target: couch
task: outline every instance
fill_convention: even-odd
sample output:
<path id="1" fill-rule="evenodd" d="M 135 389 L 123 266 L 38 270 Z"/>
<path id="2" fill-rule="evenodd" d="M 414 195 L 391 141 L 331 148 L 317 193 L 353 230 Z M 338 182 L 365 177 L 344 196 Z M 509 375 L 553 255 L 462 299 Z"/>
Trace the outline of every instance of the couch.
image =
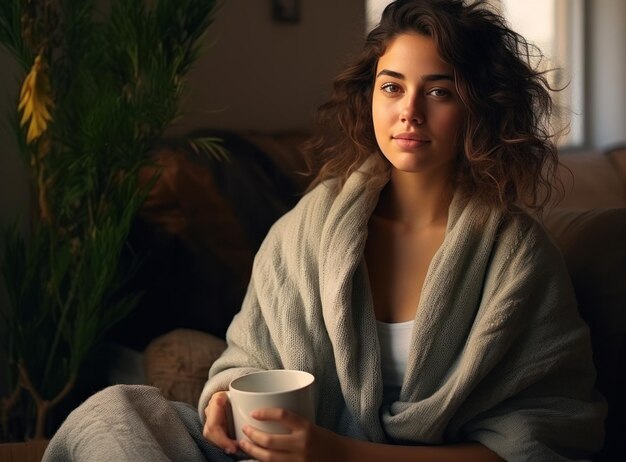
<path id="1" fill-rule="evenodd" d="M 148 251 L 148 257 L 132 284 L 144 291 L 142 301 L 134 313 L 114 330 L 111 339 L 141 353 L 142 380 L 161 389 L 166 397 L 195 405 L 212 363 L 225 348 L 224 335 L 229 323 L 242 301 L 255 252 L 272 223 L 296 203 L 307 186 L 306 166 L 299 148 L 307 135 L 299 133 L 265 134 L 203 131 L 192 135 L 218 136 L 229 153 L 227 160 L 215 160 L 178 143 L 168 143 L 155 152 L 155 161 L 162 173 L 144 206 L 131 238 L 132 245 L 138 250 Z M 612 460 L 625 452 L 626 446 L 621 429 L 626 406 L 626 146 L 601 151 L 562 153 L 559 174 L 564 186 L 564 198 L 558 203 L 550 203 L 541 221 L 564 255 L 575 288 L 581 314 L 590 327 L 597 371 L 597 385 L 609 403 L 606 445 L 595 460 Z M 146 179 L 154 171 L 146 170 Z"/>

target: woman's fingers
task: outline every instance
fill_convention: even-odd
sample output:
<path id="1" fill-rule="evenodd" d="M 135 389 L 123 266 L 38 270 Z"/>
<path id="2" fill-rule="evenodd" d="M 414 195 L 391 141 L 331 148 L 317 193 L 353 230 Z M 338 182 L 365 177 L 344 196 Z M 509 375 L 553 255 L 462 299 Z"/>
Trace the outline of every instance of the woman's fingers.
<path id="1" fill-rule="evenodd" d="M 259 409 L 251 413 L 251 417 L 257 420 L 264 421 L 275 421 L 283 425 L 289 429 L 292 430 L 303 427 L 310 424 L 308 420 L 293 412 L 282 408 L 262 408 L 264 409 Z"/>
<path id="2" fill-rule="evenodd" d="M 246 425 L 242 429 L 243 432 L 249 440 L 253 442 L 255 445 L 275 451 L 279 451 L 294 450 L 294 441 L 290 434 L 273 434 L 262 431 L 250 425 Z M 242 444 L 245 444 L 245 440 L 239 443 L 243 448 Z"/>
<path id="3" fill-rule="evenodd" d="M 236 441 L 231 439 L 228 435 L 228 423 L 227 414 L 229 411 L 229 402 L 226 392 L 216 392 L 211 398 L 208 405 L 205 410 L 206 421 L 203 430 L 203 436 L 211 443 L 223 449 L 227 453 L 232 454 L 236 452 L 238 448 Z"/>
<path id="4" fill-rule="evenodd" d="M 313 423 L 293 412 L 277 408 L 267 408 L 252 412 L 251 417 L 259 421 L 272 421 L 278 423 L 286 428 L 289 433 L 283 434 L 273 434 L 265 432 L 255 427 L 253 423 L 242 428 L 246 438 L 238 444 L 248 455 L 260 461 L 283 462 L 281 461 L 298 462 L 329 460 L 343 460 L 344 458 L 333 459 L 338 453 L 341 441 L 339 436 L 329 431 L 317 426 Z"/>
<path id="5" fill-rule="evenodd" d="M 271 450 L 265 448 L 247 440 L 240 441 L 240 446 L 243 451 L 251 457 L 259 461 L 264 461 L 271 460 L 275 462 L 279 462 L 283 460 L 290 461 L 289 454 L 284 454 Z"/>
<path id="6" fill-rule="evenodd" d="M 255 445 L 268 450 L 280 452 L 294 452 L 299 453 L 304 449 L 309 438 L 310 428 L 312 425 L 308 420 L 290 411 L 279 408 L 266 408 L 255 411 L 251 414 L 251 418 L 261 421 L 270 421 L 278 423 L 286 429 L 287 434 L 275 434 L 266 432 L 254 427 L 254 424 L 244 426 L 242 430 L 251 442 Z"/>

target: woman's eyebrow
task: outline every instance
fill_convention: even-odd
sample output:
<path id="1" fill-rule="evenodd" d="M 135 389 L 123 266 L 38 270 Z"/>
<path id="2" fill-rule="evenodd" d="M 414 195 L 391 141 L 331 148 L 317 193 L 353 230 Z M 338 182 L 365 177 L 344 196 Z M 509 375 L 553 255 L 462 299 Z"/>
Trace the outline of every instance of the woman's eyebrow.
<path id="1" fill-rule="evenodd" d="M 389 76 L 395 78 L 402 80 L 405 80 L 405 76 L 402 74 L 398 72 L 392 71 L 387 69 L 383 69 L 377 74 L 376 78 L 377 78 L 383 75 Z"/>
<path id="2" fill-rule="evenodd" d="M 434 81 L 445 80 L 454 81 L 454 77 L 449 74 L 429 74 L 421 77 L 421 81 Z M 402 80 L 405 80 L 405 76 L 401 73 L 387 69 L 383 69 L 377 74 L 376 79 L 383 75 L 388 76 Z"/>

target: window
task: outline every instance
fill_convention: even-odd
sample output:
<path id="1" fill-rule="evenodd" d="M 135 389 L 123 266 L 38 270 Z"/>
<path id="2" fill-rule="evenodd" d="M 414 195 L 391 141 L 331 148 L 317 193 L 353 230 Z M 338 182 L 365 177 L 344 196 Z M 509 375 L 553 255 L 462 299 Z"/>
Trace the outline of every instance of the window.
<path id="1" fill-rule="evenodd" d="M 503 15 L 509 20 L 514 30 L 539 47 L 547 58 L 545 67 L 558 70 L 549 74 L 551 84 L 557 88 L 565 87 L 563 91 L 555 92 L 553 96 L 556 102 L 564 110 L 561 116 L 567 118 L 570 130 L 560 141 L 560 145 L 577 146 L 584 142 L 584 131 L 583 108 L 584 100 L 583 33 L 584 29 L 583 18 L 583 0 L 526 0 L 522 2 L 518 0 L 500 0 Z"/>
<path id="2" fill-rule="evenodd" d="M 553 96 L 558 106 L 564 110 L 560 113 L 554 117 L 564 117 L 569 124 L 569 131 L 559 141 L 561 146 L 575 146 L 582 145 L 584 141 L 584 122 L 583 118 L 584 90 L 584 48 L 583 0 L 491 0 L 492 4 L 501 11 L 504 16 L 510 23 L 513 29 L 539 48 L 547 58 L 542 65 L 547 69 L 558 69 L 549 74 L 550 83 L 556 88 L 566 88 L 562 91 L 555 92 Z M 366 22 L 368 31 L 375 26 L 384 8 L 391 0 L 366 0 Z M 555 120 L 557 126 L 563 124 Z"/>

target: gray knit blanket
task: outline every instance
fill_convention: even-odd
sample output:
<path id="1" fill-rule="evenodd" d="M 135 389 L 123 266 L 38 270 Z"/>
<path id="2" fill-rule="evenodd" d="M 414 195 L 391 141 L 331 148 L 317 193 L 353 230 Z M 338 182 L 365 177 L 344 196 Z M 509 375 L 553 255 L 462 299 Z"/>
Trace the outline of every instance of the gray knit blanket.
<path id="1" fill-rule="evenodd" d="M 523 213 L 507 217 L 495 210 L 487 214 L 479 203 L 453 198 L 444 242 L 430 264 L 414 321 L 408 365 L 398 401 L 381 407 L 383 387 L 375 316 L 363 254 L 369 221 L 380 191 L 362 172 L 355 172 L 339 192 L 327 184 L 320 185 L 274 225 L 256 256 L 251 280 L 242 308 L 227 331 L 228 350 L 213 364 L 198 407 L 201 419 L 212 392 L 226 389 L 232 379 L 258 369 L 284 368 L 306 370 L 316 376 L 317 423 L 342 434 L 377 442 L 437 445 L 477 440 L 509 461 L 542 461 L 582 459 L 602 446 L 605 401 L 594 392 L 594 373 L 588 329 L 579 316 L 573 290 L 562 257 L 539 224 Z"/>
<path id="2" fill-rule="evenodd" d="M 506 217 L 497 212 L 481 213 L 481 205 L 455 197 L 450 208 L 445 240 L 431 262 L 415 317 L 408 366 L 398 401 L 383 406 L 380 357 L 374 312 L 363 253 L 368 221 L 380 193 L 362 172 L 356 172 L 339 192 L 322 183 L 273 226 L 257 255 L 250 284 L 240 313 L 235 317 L 227 333 L 228 348 L 212 367 L 197 410 L 165 400 L 154 387 L 116 386 L 96 394 L 73 412 L 52 439 L 43 461 L 220 461 L 232 460 L 201 437 L 205 406 L 213 392 L 226 389 L 232 379 L 258 369 L 286 368 L 306 370 L 315 375 L 317 423 L 338 433 L 375 442 L 405 444 L 444 444 L 478 440 L 508 461 L 558 461 L 583 459 L 602 445 L 605 402 L 593 391 L 594 375 L 588 331 L 578 314 L 571 285 L 562 258 L 539 225 L 524 214 Z"/>
<path id="3" fill-rule="evenodd" d="M 233 462 L 232 458 L 206 441 L 202 435 L 202 425 L 195 408 L 185 403 L 167 401 L 156 387 L 138 385 L 119 385 L 109 387 L 95 394 L 73 411 L 52 438 L 41 462 L 196 462 Z"/>

